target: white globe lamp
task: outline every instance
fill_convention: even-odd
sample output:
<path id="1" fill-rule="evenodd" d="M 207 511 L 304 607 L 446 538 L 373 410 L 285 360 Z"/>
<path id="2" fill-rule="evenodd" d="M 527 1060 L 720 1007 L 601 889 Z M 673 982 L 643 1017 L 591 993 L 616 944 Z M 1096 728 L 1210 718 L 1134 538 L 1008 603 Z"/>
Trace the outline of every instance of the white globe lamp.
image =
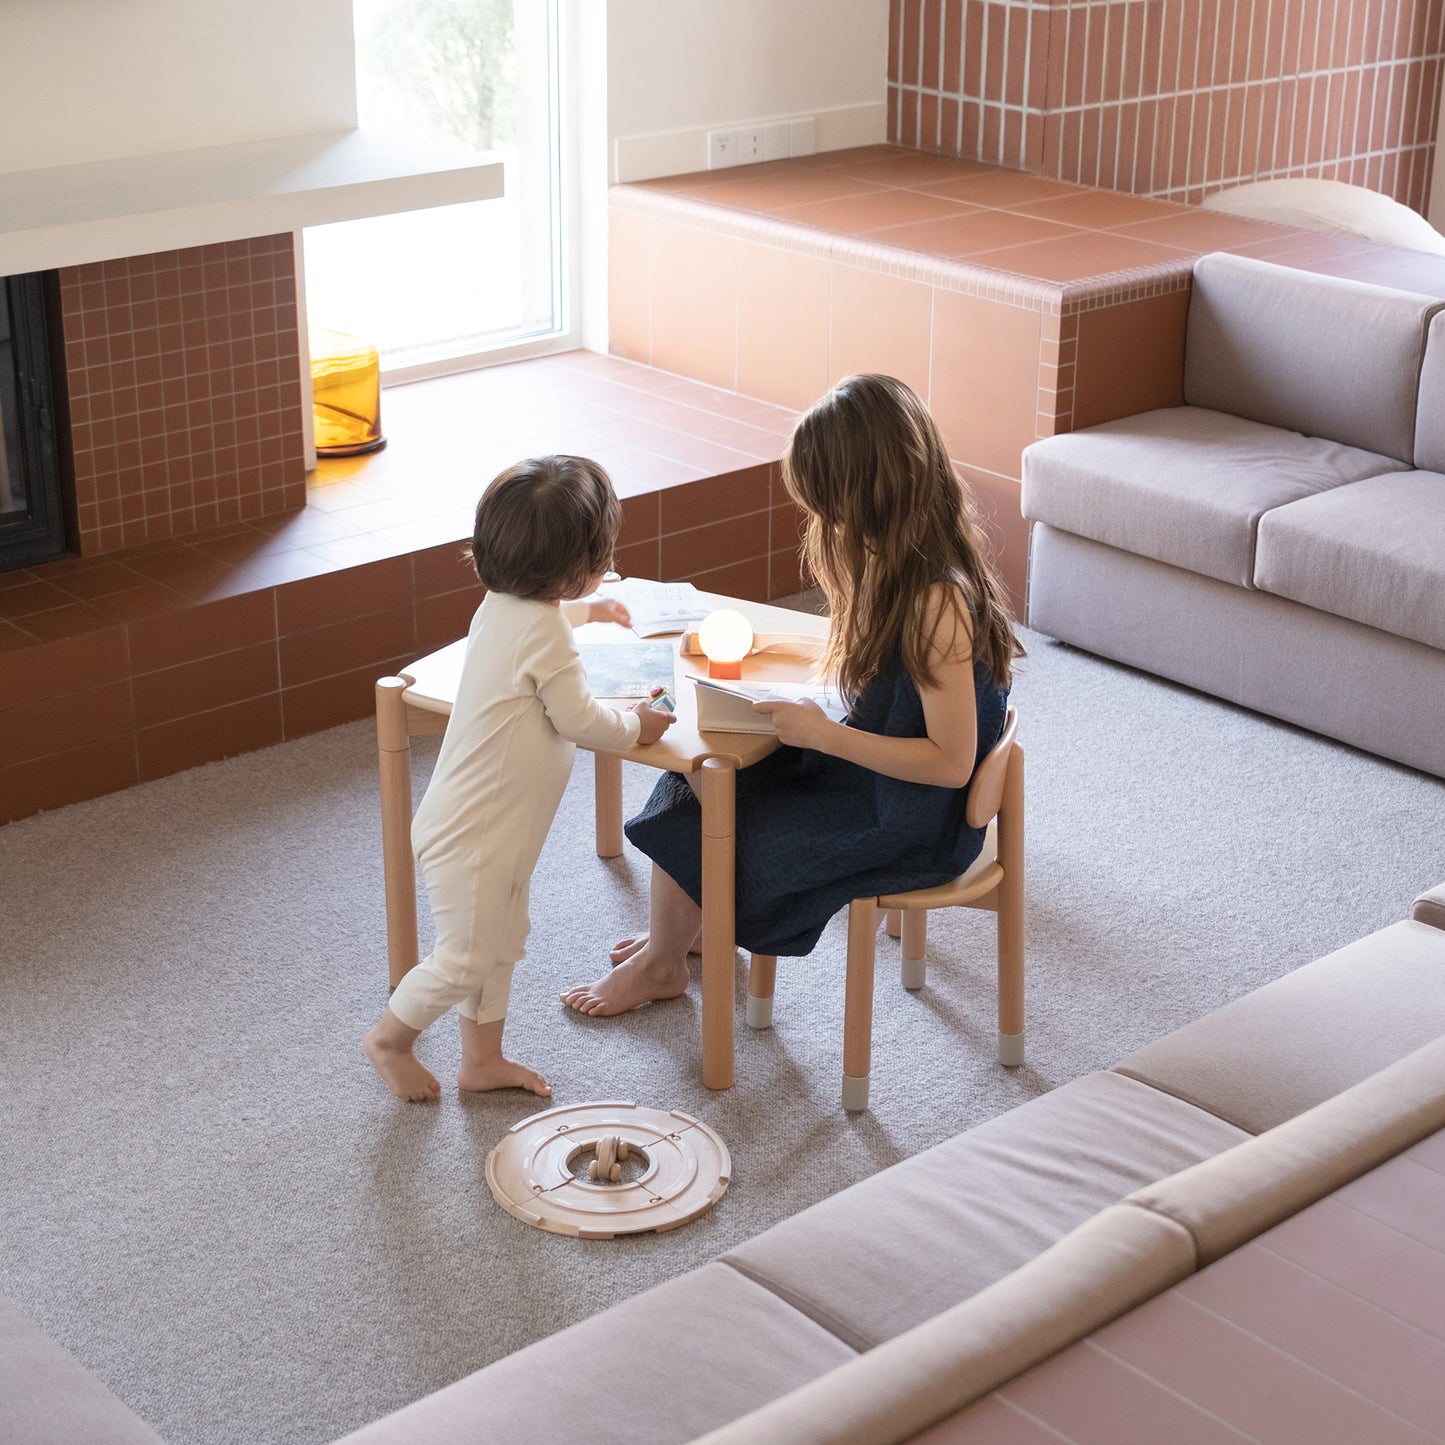
<path id="1" fill-rule="evenodd" d="M 720 609 L 709 614 L 701 623 L 697 641 L 708 660 L 708 677 L 737 680 L 742 676 L 742 659 L 747 656 L 753 645 L 754 635 L 751 623 L 744 615 L 732 609 Z"/>

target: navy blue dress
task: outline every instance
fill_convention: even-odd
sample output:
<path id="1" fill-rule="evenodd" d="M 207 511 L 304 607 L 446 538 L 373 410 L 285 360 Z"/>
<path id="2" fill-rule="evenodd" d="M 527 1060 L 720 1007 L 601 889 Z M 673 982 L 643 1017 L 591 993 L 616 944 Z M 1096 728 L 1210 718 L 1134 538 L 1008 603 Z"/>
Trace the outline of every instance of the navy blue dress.
<path id="1" fill-rule="evenodd" d="M 939 885 L 960 875 L 980 853 L 985 833 L 964 821 L 968 791 L 901 781 L 817 751 L 785 747 L 737 774 L 736 933 L 738 945 L 755 953 L 792 956 L 809 954 L 832 915 L 857 897 Z M 696 902 L 701 903 L 701 806 L 683 775 L 664 772 L 642 812 L 625 825 L 628 839 L 663 868 Z M 921 699 L 899 652 L 885 671 L 868 684 L 846 723 L 876 734 L 903 737 L 927 736 Z M 1008 697 L 982 660 L 974 664 L 979 759 L 995 745 L 1002 731 Z"/>

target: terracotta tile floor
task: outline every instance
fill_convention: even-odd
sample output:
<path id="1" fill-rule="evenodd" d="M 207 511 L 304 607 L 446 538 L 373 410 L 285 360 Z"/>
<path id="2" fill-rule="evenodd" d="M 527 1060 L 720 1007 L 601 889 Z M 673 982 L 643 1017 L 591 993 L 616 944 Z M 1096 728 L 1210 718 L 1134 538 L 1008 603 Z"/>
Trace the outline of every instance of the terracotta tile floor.
<path id="1" fill-rule="evenodd" d="M 576 351 L 385 390 L 381 418 L 390 444 L 370 457 L 323 460 L 312 478 L 306 509 L 90 559 L 77 558 L 0 575 L 0 652 L 135 620 L 466 538 L 480 490 L 502 467 L 524 455 L 567 451 L 593 456 L 607 467 L 622 498 L 777 461 L 794 417 L 789 410 L 615 358 Z"/>

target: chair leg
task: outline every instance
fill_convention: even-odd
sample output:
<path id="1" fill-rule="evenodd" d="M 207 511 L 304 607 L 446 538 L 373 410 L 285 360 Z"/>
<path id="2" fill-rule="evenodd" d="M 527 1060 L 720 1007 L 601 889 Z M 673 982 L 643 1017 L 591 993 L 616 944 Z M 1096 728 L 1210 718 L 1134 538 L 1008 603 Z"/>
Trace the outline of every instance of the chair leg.
<path id="1" fill-rule="evenodd" d="M 878 921 L 876 902 L 871 898 L 854 900 L 849 909 L 845 998 L 842 1100 L 845 1110 L 856 1111 L 867 1108 L 871 1067 L 871 1035 L 875 950 Z"/>
<path id="2" fill-rule="evenodd" d="M 903 986 L 909 990 L 919 990 L 926 984 L 926 969 L 927 909 L 912 909 L 903 912 L 902 927 L 901 969 Z"/>
<path id="3" fill-rule="evenodd" d="M 1025 958 L 1023 794 L 1023 751 L 1016 746 L 1010 761 L 1000 813 L 998 837 L 999 859 L 1004 871 L 997 895 L 998 983 L 998 1055 L 1000 1063 L 1011 1068 L 1022 1065 L 1025 1058 L 1024 974 Z"/>
<path id="4" fill-rule="evenodd" d="M 752 954 L 750 958 L 746 1012 L 746 1023 L 754 1029 L 760 1030 L 772 1027 L 777 956 Z"/>
<path id="5" fill-rule="evenodd" d="M 886 930 L 891 938 L 900 939 L 902 930 L 903 909 L 888 909 L 886 913 Z"/>

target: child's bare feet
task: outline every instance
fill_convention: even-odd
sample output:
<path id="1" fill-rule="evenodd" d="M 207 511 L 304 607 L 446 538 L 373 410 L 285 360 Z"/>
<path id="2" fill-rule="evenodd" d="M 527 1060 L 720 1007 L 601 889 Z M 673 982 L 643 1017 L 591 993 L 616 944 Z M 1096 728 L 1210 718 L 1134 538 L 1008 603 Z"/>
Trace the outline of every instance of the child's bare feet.
<path id="1" fill-rule="evenodd" d="M 510 1088 L 521 1088 L 544 1097 L 550 1096 L 552 1091 L 542 1076 L 525 1066 L 505 1058 L 501 1058 L 484 1064 L 464 1061 L 458 1073 L 458 1083 L 460 1090 L 477 1092 Z"/>
<path id="2" fill-rule="evenodd" d="M 574 1010 L 593 1016 L 611 1016 L 626 1012 L 647 1002 L 677 997 L 686 991 L 690 977 L 685 962 L 655 964 L 640 950 L 614 967 L 611 973 L 593 983 L 576 986 L 560 995 L 561 1001 Z"/>
<path id="3" fill-rule="evenodd" d="M 409 1044 L 401 1046 L 383 1036 L 383 1027 L 379 1026 L 365 1034 L 363 1046 L 366 1057 L 378 1074 L 396 1096 L 406 1101 L 419 1102 L 434 1100 L 440 1098 L 440 1086 L 435 1076 L 419 1062 Z"/>

